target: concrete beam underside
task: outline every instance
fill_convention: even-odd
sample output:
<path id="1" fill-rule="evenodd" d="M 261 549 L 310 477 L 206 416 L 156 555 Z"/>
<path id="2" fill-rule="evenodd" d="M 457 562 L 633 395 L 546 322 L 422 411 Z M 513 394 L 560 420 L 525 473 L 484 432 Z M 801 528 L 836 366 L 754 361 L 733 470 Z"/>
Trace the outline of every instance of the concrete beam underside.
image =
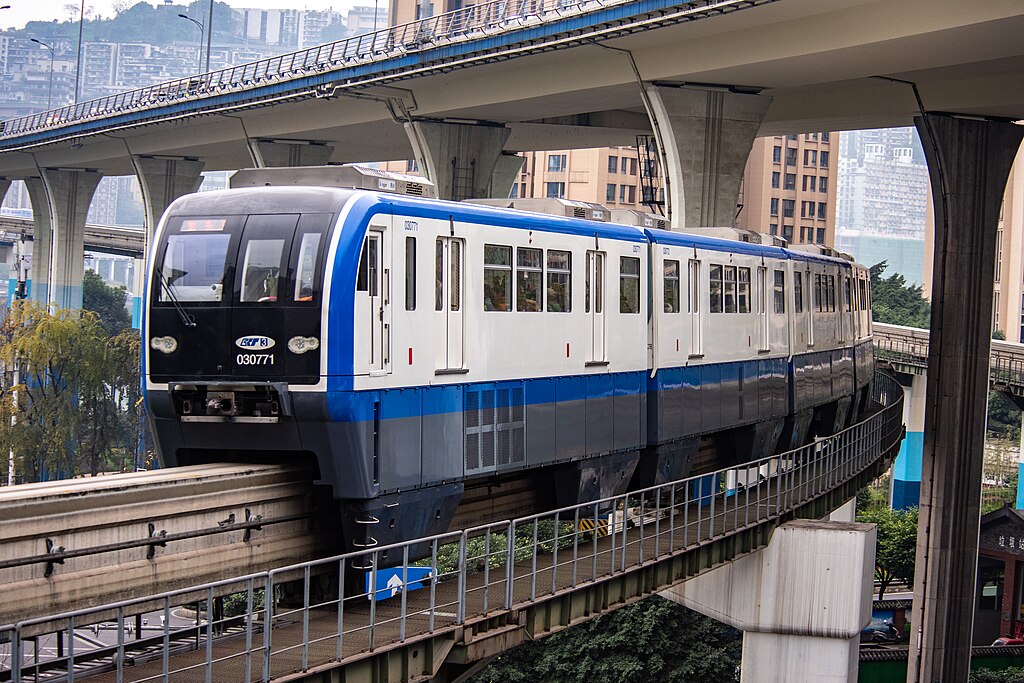
<path id="1" fill-rule="evenodd" d="M 988 385 L 996 233 L 1002 199 L 1011 164 L 1024 135 L 1024 126 L 930 114 L 915 118 L 928 162 L 935 208 L 935 242 L 927 397 L 924 426 L 920 507 L 913 622 L 916 632 L 911 644 L 908 682 L 967 681 L 970 661 L 979 528 L 983 444 Z"/>
<path id="2" fill-rule="evenodd" d="M 330 160 L 335 147 L 323 143 L 298 140 L 278 140 L 254 139 L 248 141 L 248 145 L 254 166 L 258 168 L 280 167 L 318 166 L 327 164 Z"/>

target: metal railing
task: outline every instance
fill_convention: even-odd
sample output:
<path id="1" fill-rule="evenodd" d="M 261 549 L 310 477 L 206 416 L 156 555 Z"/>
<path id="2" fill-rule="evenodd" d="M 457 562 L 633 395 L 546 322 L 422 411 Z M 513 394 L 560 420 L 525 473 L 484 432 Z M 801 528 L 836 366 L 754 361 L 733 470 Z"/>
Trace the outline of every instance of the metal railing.
<path id="1" fill-rule="evenodd" d="M 924 369 L 928 367 L 929 341 L 929 330 L 888 324 L 873 323 L 873 338 L 876 356 L 879 359 Z M 1024 344 L 993 340 L 991 344 L 990 359 L 990 379 L 995 383 L 1004 384 L 1014 389 L 1015 393 L 1024 392 Z"/>
<path id="2" fill-rule="evenodd" d="M 612 6 L 628 4 L 635 0 L 493 0 L 424 19 L 245 64 L 136 89 L 59 108 L 41 113 L 0 122 L 0 139 L 8 138 L 88 120 L 137 111 L 239 91 L 262 85 L 287 81 L 340 68 L 374 62 L 434 47 L 463 42 L 498 33 L 530 27 Z M 751 4 L 751 0 L 692 0 L 680 3 L 681 8 L 691 6 L 700 11 L 722 11 Z"/>
<path id="3" fill-rule="evenodd" d="M 48 615 L 0 628 L 0 681 L 38 681 L 61 671 L 70 682 L 88 675 L 114 681 L 166 681 L 179 674 L 193 680 L 264 681 L 325 664 L 353 659 L 412 640 L 431 636 L 664 560 L 784 516 L 856 477 L 899 443 L 902 436 L 903 389 L 889 375 L 877 374 L 873 389 L 875 402 L 884 407 L 864 421 L 837 434 L 789 452 L 603 500 L 511 520 L 133 600 L 57 615 Z M 74 650 L 76 630 L 103 620 L 109 643 L 88 672 L 82 667 L 88 653 Z M 132 620 L 142 613 L 163 620 L 155 635 L 135 642 L 128 637 Z M 217 614 L 215 597 L 227 587 L 233 592 L 239 615 Z M 179 606 L 196 604 L 194 623 L 175 629 L 170 623 Z M 369 568 L 364 584 L 351 586 L 352 567 Z M 64 644 L 55 656 L 39 639 L 47 638 Z"/>

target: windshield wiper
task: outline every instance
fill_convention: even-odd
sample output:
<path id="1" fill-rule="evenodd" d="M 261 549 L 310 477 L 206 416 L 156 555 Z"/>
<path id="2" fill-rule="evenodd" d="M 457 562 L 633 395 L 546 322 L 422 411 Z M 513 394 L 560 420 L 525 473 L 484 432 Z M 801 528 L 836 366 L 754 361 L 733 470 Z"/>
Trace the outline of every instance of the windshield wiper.
<path id="1" fill-rule="evenodd" d="M 161 271 L 157 271 L 161 283 L 169 299 L 177 311 L 182 322 L 187 328 L 192 328 L 196 327 L 195 318 L 189 313 L 186 310 L 177 298 L 165 276 Z"/>

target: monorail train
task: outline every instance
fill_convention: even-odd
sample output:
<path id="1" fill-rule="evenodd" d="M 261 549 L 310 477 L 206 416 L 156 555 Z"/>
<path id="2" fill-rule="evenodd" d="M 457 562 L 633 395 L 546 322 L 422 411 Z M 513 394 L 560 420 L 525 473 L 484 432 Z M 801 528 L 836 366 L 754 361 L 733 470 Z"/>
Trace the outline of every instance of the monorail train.
<path id="1" fill-rule="evenodd" d="M 842 258 L 694 234 L 408 196 L 424 189 L 409 179 L 396 184 L 408 194 L 308 184 L 308 168 L 237 173 L 232 189 L 185 196 L 172 203 L 159 224 L 151 254 L 145 326 L 146 402 L 160 459 L 166 467 L 220 461 L 310 462 L 340 505 L 342 545 L 348 551 L 444 532 L 472 497 L 477 515 L 517 513 L 492 506 L 504 489 L 547 509 L 596 499 L 769 455 L 842 428 L 866 407 L 873 370 L 867 270 Z M 377 184 L 392 191 L 397 182 L 380 178 Z M 322 177 L 341 173 L 337 167 L 323 168 Z"/>

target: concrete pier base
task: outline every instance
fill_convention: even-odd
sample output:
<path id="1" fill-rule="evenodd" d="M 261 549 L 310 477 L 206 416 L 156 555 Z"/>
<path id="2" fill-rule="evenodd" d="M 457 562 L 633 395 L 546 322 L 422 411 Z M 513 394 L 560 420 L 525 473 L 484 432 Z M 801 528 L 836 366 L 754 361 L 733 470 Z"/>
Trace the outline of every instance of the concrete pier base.
<path id="1" fill-rule="evenodd" d="M 900 374 L 899 379 L 904 389 L 904 423 L 906 427 L 906 435 L 893 466 L 890 495 L 891 508 L 895 510 L 902 510 L 918 506 L 920 497 L 922 457 L 924 432 L 924 417 L 926 404 L 927 374 L 907 375 Z"/>
<path id="2" fill-rule="evenodd" d="M 694 87 L 670 87 L 648 84 L 645 88 L 650 108 L 650 113 L 665 174 L 666 215 L 674 229 L 691 226 L 733 226 L 735 222 L 740 184 L 755 136 L 771 101 L 768 96 Z"/>
<path id="3" fill-rule="evenodd" d="M 49 275 L 49 300 L 58 308 L 81 309 L 82 301 L 82 280 L 84 272 L 84 231 L 89 207 L 102 175 L 94 171 L 82 170 L 42 169 L 42 178 L 50 208 L 53 236 Z"/>
<path id="4" fill-rule="evenodd" d="M 845 683 L 857 681 L 860 631 L 870 621 L 875 553 L 875 526 L 868 524 L 797 519 L 776 529 L 766 549 L 746 555 L 661 593 L 664 597 L 744 631 L 740 681 L 752 683 Z"/>
<path id="5" fill-rule="evenodd" d="M 439 198 L 459 201 L 464 199 L 489 197 L 492 185 L 492 176 L 502 154 L 502 149 L 510 134 L 510 130 L 504 126 L 459 124 L 419 121 L 404 123 L 418 166 L 435 185 Z"/>

